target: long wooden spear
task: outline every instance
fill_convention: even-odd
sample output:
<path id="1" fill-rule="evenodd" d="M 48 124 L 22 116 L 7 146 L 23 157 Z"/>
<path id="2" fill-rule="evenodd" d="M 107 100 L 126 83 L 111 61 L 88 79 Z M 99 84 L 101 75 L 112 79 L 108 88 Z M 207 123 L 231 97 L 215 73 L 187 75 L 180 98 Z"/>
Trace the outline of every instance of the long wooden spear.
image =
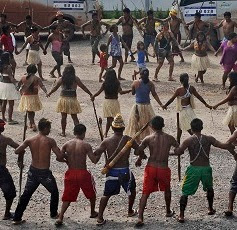
<path id="1" fill-rule="evenodd" d="M 21 160 L 22 160 L 20 169 L 19 184 L 19 194 L 18 203 L 20 200 L 22 188 L 22 181 L 23 173 L 23 169 L 24 155 L 23 155 Z M 23 138 L 23 142 L 24 142 L 26 138 L 27 124 L 27 120 L 28 112 L 26 111 L 24 118 L 24 125 Z"/>
<path id="2" fill-rule="evenodd" d="M 113 159 L 107 164 L 106 165 L 101 171 L 102 174 L 107 174 L 109 170 L 110 169 L 114 166 L 121 157 L 126 153 L 128 149 L 130 149 L 132 145 L 135 140 L 148 126 L 150 122 L 150 121 L 145 125 L 143 126 L 141 130 L 140 130 L 133 136 L 131 140 L 127 141 L 127 142 L 120 152 L 118 153 L 117 154 L 114 158 L 115 159 Z"/>
<path id="3" fill-rule="evenodd" d="M 101 121 L 99 121 L 97 114 L 97 113 L 94 101 L 92 101 L 93 107 L 94 112 L 97 124 L 98 130 L 99 130 L 99 134 L 101 139 L 102 142 L 103 140 L 103 133 L 101 127 Z M 108 157 L 106 152 L 104 152 L 105 160 L 106 164 L 107 163 Z"/>
<path id="4" fill-rule="evenodd" d="M 177 111 L 177 141 L 180 145 L 180 136 L 181 138 L 180 133 L 180 125 L 179 114 Z M 182 156 L 178 155 L 178 178 L 180 182 L 181 180 L 181 157 Z"/>

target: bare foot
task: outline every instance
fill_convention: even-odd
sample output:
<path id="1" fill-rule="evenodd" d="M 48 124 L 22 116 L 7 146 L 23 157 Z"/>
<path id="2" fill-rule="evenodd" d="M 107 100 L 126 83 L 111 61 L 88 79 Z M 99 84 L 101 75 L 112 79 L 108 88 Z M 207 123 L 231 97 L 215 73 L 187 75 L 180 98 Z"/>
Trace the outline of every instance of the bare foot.
<path id="1" fill-rule="evenodd" d="M 97 219 L 97 224 L 95 225 L 100 226 L 101 226 L 106 224 L 106 220 L 104 219 Z"/>
<path id="2" fill-rule="evenodd" d="M 63 224 L 63 220 L 58 219 L 57 221 L 56 219 L 55 226 L 57 227 L 61 227 Z"/>
<path id="3" fill-rule="evenodd" d="M 68 63 L 71 63 L 69 64 L 73 63 L 72 60 L 68 60 Z"/>
<path id="4" fill-rule="evenodd" d="M 184 223 L 185 222 L 184 217 L 185 216 L 179 216 L 178 219 L 179 224 L 180 223 Z"/>
<path id="5" fill-rule="evenodd" d="M 229 210 L 227 211 L 224 212 L 224 213 L 226 217 L 230 217 L 233 216 L 233 212 Z"/>
<path id="6" fill-rule="evenodd" d="M 90 218 L 94 218 L 98 217 L 98 212 L 93 211 L 95 212 L 91 213 Z"/>
<path id="7" fill-rule="evenodd" d="M 173 78 L 171 77 L 167 80 L 170 81 L 177 81 Z"/>
<path id="8" fill-rule="evenodd" d="M 53 74 L 55 73 L 51 73 L 48 75 L 52 78 L 56 78 L 57 77 Z"/>
<path id="9" fill-rule="evenodd" d="M 155 82 L 161 82 L 158 80 L 159 79 L 155 77 L 151 80 Z"/>
<path id="10" fill-rule="evenodd" d="M 225 85 L 222 85 L 221 89 L 224 90 L 226 89 Z"/>
<path id="11" fill-rule="evenodd" d="M 13 221 L 13 225 L 20 225 L 25 223 L 27 221 L 23 220 L 19 220 L 21 221 Z"/>
<path id="12" fill-rule="evenodd" d="M 185 62 L 183 58 L 182 60 L 181 58 L 180 63 L 184 63 Z"/>
<path id="13" fill-rule="evenodd" d="M 216 210 L 212 209 L 211 211 L 209 208 L 208 215 L 214 215 L 216 212 Z"/>
<path id="14" fill-rule="evenodd" d="M 175 212 L 170 210 L 167 214 L 166 212 L 166 217 L 170 217 L 174 216 Z"/>
<path id="15" fill-rule="evenodd" d="M 139 219 L 135 225 L 135 228 L 140 228 L 144 226 L 144 222 L 143 221 Z"/>
<path id="16" fill-rule="evenodd" d="M 128 217 L 133 217 L 137 215 L 138 213 L 136 209 L 133 209 L 131 213 L 130 211 L 128 214 Z"/>
<path id="17" fill-rule="evenodd" d="M 125 80 L 125 79 L 121 77 L 119 78 L 117 79 L 119 80 Z"/>

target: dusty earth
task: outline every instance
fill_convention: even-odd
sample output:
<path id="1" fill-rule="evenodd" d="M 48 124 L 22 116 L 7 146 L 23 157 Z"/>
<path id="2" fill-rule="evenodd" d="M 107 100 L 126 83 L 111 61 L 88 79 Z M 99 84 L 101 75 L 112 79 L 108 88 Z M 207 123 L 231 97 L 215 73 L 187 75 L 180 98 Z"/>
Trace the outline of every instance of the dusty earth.
<path id="1" fill-rule="evenodd" d="M 165 204 L 162 192 L 155 193 L 150 196 L 145 213 L 145 229 L 237 229 L 237 216 L 227 220 L 222 213 L 227 208 L 229 184 L 235 165 L 233 157 L 225 151 L 213 148 L 211 156 L 211 163 L 213 167 L 215 198 L 214 206 L 217 211 L 215 216 L 207 216 L 207 203 L 205 194 L 200 186 L 198 192 L 189 199 L 186 215 L 186 224 L 178 224 L 175 217 L 165 218 Z M 211 67 L 205 76 L 205 86 L 194 83 L 194 73 L 191 69 L 190 63 L 192 52 L 184 52 L 186 63 L 180 64 L 177 56 L 175 60 L 175 67 L 174 76 L 177 81 L 173 83 L 168 82 L 168 63 L 164 65 L 159 75 L 161 82 L 155 85 L 162 102 L 165 103 L 171 96 L 174 90 L 180 85 L 178 79 L 179 74 L 186 72 L 190 74 L 191 82 L 211 105 L 215 104 L 225 96 L 225 92 L 220 89 L 222 70 L 219 64 L 220 57 L 215 57 L 210 52 Z M 24 218 L 27 222 L 22 226 L 14 227 L 10 221 L 0 221 L 0 229 L 55 229 L 54 222 L 49 215 L 49 193 L 41 185 L 33 196 L 24 214 Z M 99 89 L 98 76 L 100 69 L 98 65 L 91 65 L 91 53 L 90 42 L 77 38 L 71 43 L 72 59 L 78 75 L 86 86 L 94 93 Z M 125 194 L 122 190 L 120 195 L 111 198 L 104 217 L 108 220 L 103 229 L 133 229 L 137 218 L 127 218 L 127 199 Z M 212 135 L 221 141 L 225 141 L 230 135 L 229 130 L 221 122 L 227 110 L 227 106 L 222 106 L 216 111 L 212 112 L 198 101 L 196 112 L 199 118 L 203 119 L 205 127 L 203 133 Z M 65 216 L 65 224 L 61 229 L 97 229 L 95 219 L 89 219 L 89 203 L 81 192 L 77 202 L 72 204 Z M 60 147 L 68 140 L 73 138 L 72 132 L 73 126 L 72 120 L 68 117 L 67 138 L 59 137 L 60 130 L 60 115 L 55 112 L 56 101 L 59 96 L 59 90 L 47 100 L 41 90 L 40 94 L 43 105 L 43 110 L 37 113 L 36 121 L 45 116 L 52 121 L 52 131 L 50 136 L 55 138 Z M 81 122 L 85 124 L 88 128 L 86 140 L 95 148 L 99 145 L 100 141 L 92 106 L 89 96 L 79 89 L 78 95 L 83 111 L 79 116 Z M 165 118 L 165 131 L 176 136 L 176 106 L 174 102 L 166 111 L 161 110 L 156 102 L 152 99 L 155 112 Z M 172 171 L 172 207 L 178 215 L 179 208 L 179 199 L 181 192 L 181 184 L 178 180 L 177 173 L 177 157 L 171 157 L 169 164 Z M 19 144 L 22 140 L 24 114 L 17 112 L 18 103 L 16 101 L 14 118 L 19 121 L 19 125 L 6 127 L 5 135 L 10 136 Z M 101 175 L 100 170 L 104 164 L 103 157 L 98 164 L 94 165 L 88 161 L 88 168 L 93 174 L 95 178 L 98 198 L 96 208 L 98 209 L 99 200 L 103 193 L 105 178 Z M 63 182 L 64 174 L 67 168 L 65 164 L 56 162 L 54 154 L 52 158 L 51 168 L 57 181 L 61 197 L 63 190 Z M 145 161 L 141 168 L 136 168 L 134 164 L 136 157 L 131 156 L 131 167 L 135 175 L 137 183 L 137 197 L 134 208 L 138 208 L 138 203 L 141 196 L 144 167 L 146 163 Z M 17 159 L 12 149 L 9 148 L 7 153 L 8 157 L 8 168 L 13 178 L 18 191 L 19 170 L 16 163 Z M 119 96 L 122 114 L 127 124 L 131 107 L 136 99 L 131 95 Z M 50 53 L 46 56 L 42 55 L 44 77 L 48 80 L 44 83 L 49 91 L 54 80 L 49 78 L 48 74 L 54 63 Z M 131 75 L 136 67 L 135 63 L 124 65 L 123 76 L 127 80 L 122 82 L 122 87 L 128 90 L 132 82 Z M 25 72 L 23 65 L 25 52 L 15 58 L 18 64 L 15 78 L 19 79 Z M 25 156 L 25 167 L 23 175 L 23 187 L 26 181 L 28 168 L 30 164 L 30 153 L 28 150 Z M 102 104 L 104 96 L 100 94 L 95 101 L 98 114 L 102 116 Z M 185 169 L 189 163 L 189 158 L 187 152 L 182 158 L 182 176 L 184 176 Z M 148 66 L 152 77 L 157 63 L 152 57 Z M 5 204 L 2 194 L 0 200 L 0 212 L 2 216 Z M 136 42 L 141 38 L 135 30 L 135 39 L 133 47 L 135 50 Z M 35 134 L 31 130 L 27 130 L 27 138 Z M 15 210 L 17 200 L 16 198 L 11 210 Z M 189 135 L 184 134 L 182 140 Z M 68 60 L 64 59 L 66 64 Z M 106 41 L 107 37 L 102 40 Z"/>

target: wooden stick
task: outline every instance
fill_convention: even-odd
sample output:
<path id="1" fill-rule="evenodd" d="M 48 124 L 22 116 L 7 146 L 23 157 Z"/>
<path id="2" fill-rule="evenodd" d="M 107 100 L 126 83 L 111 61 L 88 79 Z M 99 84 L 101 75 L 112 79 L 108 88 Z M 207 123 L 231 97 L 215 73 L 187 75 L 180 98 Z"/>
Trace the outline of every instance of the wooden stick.
<path id="1" fill-rule="evenodd" d="M 141 130 L 136 133 L 132 138 L 131 140 L 127 141 L 127 142 L 120 152 L 114 157 L 115 158 L 111 160 L 111 162 L 104 167 L 101 171 L 102 174 L 107 174 L 109 170 L 110 169 L 114 166 L 121 157 L 126 153 L 128 149 L 130 149 L 132 145 L 135 140 L 148 126 L 150 122 L 150 121 L 145 125 L 143 126 Z"/>
<path id="2" fill-rule="evenodd" d="M 19 184 L 19 194 L 18 203 L 20 200 L 22 188 L 22 183 L 23 171 L 23 167 L 24 155 L 22 158 L 22 167 L 20 169 Z M 27 124 L 27 118 L 28 112 L 26 111 L 24 119 L 24 125 L 23 138 L 23 142 L 24 142 L 26 138 Z"/>
<path id="3" fill-rule="evenodd" d="M 95 101 L 92 101 L 93 107 L 94 112 L 97 124 L 98 130 L 99 130 L 99 134 L 101 139 L 102 142 L 103 140 L 103 135 L 99 120 L 97 114 L 96 108 L 94 102 Z M 107 164 L 108 158 L 106 151 L 104 153 L 105 161 Z"/>
<path id="4" fill-rule="evenodd" d="M 180 125 L 179 114 L 177 111 L 177 141 L 180 145 L 180 134 L 179 136 L 180 130 Z M 181 180 L 181 157 L 182 156 L 178 155 L 178 178 L 180 182 Z"/>

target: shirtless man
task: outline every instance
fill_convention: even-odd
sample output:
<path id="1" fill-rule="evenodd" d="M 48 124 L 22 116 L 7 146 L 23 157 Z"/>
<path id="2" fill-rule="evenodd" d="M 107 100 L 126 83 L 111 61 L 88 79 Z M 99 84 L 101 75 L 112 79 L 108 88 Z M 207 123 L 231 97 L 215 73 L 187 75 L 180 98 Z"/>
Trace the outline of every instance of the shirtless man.
<path id="1" fill-rule="evenodd" d="M 50 209 L 50 214 L 51 218 L 57 218 L 58 214 L 58 210 L 59 194 L 55 178 L 54 177 L 49 169 L 50 166 L 51 150 L 55 153 L 57 157 L 57 161 L 65 162 L 64 156 L 61 152 L 56 143 L 54 139 L 48 137 L 51 127 L 51 122 L 44 118 L 39 121 L 38 126 L 39 134 L 31 138 L 27 139 L 16 149 L 15 153 L 23 157 L 22 153 L 28 146 L 30 149 L 32 157 L 32 162 L 28 174 L 28 176 L 24 191 L 17 206 L 13 220 L 15 225 L 23 224 L 22 216 L 29 202 L 31 197 L 41 183 L 51 194 Z"/>
<path id="2" fill-rule="evenodd" d="M 228 210 L 224 212 L 226 216 L 229 217 L 233 215 L 233 208 L 235 199 L 237 192 L 237 154 L 234 154 L 234 157 L 236 161 L 236 164 L 234 172 L 231 180 L 230 183 L 229 199 Z M 235 131 L 228 140 L 227 143 L 234 144 L 236 144 L 237 138 L 237 131 Z"/>
<path id="3" fill-rule="evenodd" d="M 135 151 L 134 154 L 138 156 L 138 145 L 135 141 L 132 146 L 119 160 L 114 166 L 115 167 L 111 168 L 106 176 L 106 180 L 105 185 L 104 192 L 103 196 L 100 201 L 99 212 L 98 216 L 97 225 L 103 225 L 107 222 L 103 217 L 104 211 L 111 196 L 120 194 L 121 185 L 129 197 L 128 217 L 132 217 L 137 213 L 133 209 L 133 205 L 135 200 L 136 194 L 136 184 L 135 179 L 133 174 L 129 168 L 129 160 L 131 149 L 132 147 Z M 104 140 L 94 154 L 98 157 L 98 162 L 101 156 L 106 150 L 107 152 L 108 160 L 107 164 L 120 152 L 123 147 L 131 138 L 123 135 L 125 127 L 122 117 L 119 113 L 114 119 L 112 124 L 112 128 L 114 132 L 113 136 Z M 142 151 L 142 157 L 144 154 Z"/>
<path id="4" fill-rule="evenodd" d="M 1 15 L 0 13 L 0 36 L 2 33 L 2 27 L 5 26 L 9 25 L 11 27 L 17 28 L 17 25 L 7 21 L 7 15 L 2 13 Z"/>
<path id="5" fill-rule="evenodd" d="M 177 11 L 175 10 L 171 10 L 169 14 L 170 17 L 168 18 L 167 19 L 169 23 L 170 29 L 173 34 L 179 45 L 181 44 L 181 37 L 180 26 L 182 22 L 182 20 L 181 19 L 177 17 Z M 178 46 L 173 46 L 172 48 L 173 55 L 179 55 L 181 59 L 180 62 L 184 62 L 184 59 L 182 53 L 179 48 Z"/>
<path id="6" fill-rule="evenodd" d="M 98 13 L 93 13 L 92 15 L 92 19 L 81 26 L 83 36 L 86 37 L 85 32 L 85 27 L 90 26 L 90 36 L 92 51 L 92 64 L 94 64 L 96 55 L 99 57 L 100 55 L 98 48 L 99 43 L 102 36 L 101 37 L 101 33 L 102 25 L 106 27 L 106 31 L 103 33 L 103 37 L 108 31 L 110 26 L 106 23 L 102 21 L 100 21 L 98 17 Z"/>
<path id="7" fill-rule="evenodd" d="M 152 119 L 151 124 L 154 134 L 146 137 L 142 142 L 139 147 L 139 151 L 140 155 L 136 163 L 137 166 L 140 166 L 142 158 L 141 157 L 144 150 L 148 147 L 150 152 L 150 155 L 144 174 L 143 190 L 141 200 L 140 198 L 139 211 L 138 221 L 134 227 L 142 227 L 144 224 L 144 220 L 143 215 L 147 202 L 147 200 L 150 194 L 157 191 L 164 191 L 165 200 L 166 204 L 166 217 L 170 217 L 174 215 L 170 208 L 171 200 L 171 191 L 170 187 L 171 177 L 171 172 L 168 166 L 169 151 L 172 146 L 176 148 L 180 145 L 177 142 L 174 137 L 166 133 L 162 130 L 164 126 L 164 120 L 161 116 L 157 116 Z"/>
<path id="8" fill-rule="evenodd" d="M 156 18 L 154 18 L 154 12 L 151 10 L 150 9 L 147 13 L 147 17 L 142 18 L 138 23 L 138 25 L 142 25 L 140 24 L 144 23 L 145 30 L 144 33 L 144 42 L 145 48 L 148 52 L 149 45 L 151 44 L 154 50 L 154 44 L 157 33 L 155 27 L 156 22 L 163 23 L 164 21 L 160 19 Z M 149 62 L 148 53 L 146 53 L 146 62 Z"/>
<path id="9" fill-rule="evenodd" d="M 204 135 L 201 132 L 203 128 L 203 123 L 200 119 L 196 118 L 191 123 L 191 128 L 193 135 L 185 140 L 175 152 L 174 155 L 182 155 L 187 148 L 190 156 L 190 165 L 187 169 L 185 175 L 182 185 L 182 195 L 180 201 L 180 214 L 178 220 L 180 223 L 184 223 L 184 212 L 187 205 L 188 197 L 190 195 L 194 195 L 198 188 L 200 181 L 201 181 L 203 186 L 203 190 L 207 192 L 208 208 L 208 215 L 214 215 L 215 211 L 213 208 L 214 193 L 213 186 L 212 167 L 211 169 L 209 158 L 210 150 L 211 146 L 223 149 L 227 149 L 231 154 L 235 154 L 234 150 L 234 146 L 228 143 L 222 143 L 218 141 L 213 137 Z"/>
<path id="10" fill-rule="evenodd" d="M 190 38 L 194 40 L 196 37 L 197 33 L 201 31 L 205 33 L 206 35 L 209 32 L 210 28 L 210 24 L 201 20 L 201 14 L 200 12 L 196 12 L 194 16 L 194 20 L 187 23 L 185 26 L 189 29 L 189 26 L 192 25 L 192 28 L 190 30 Z"/>
<path id="11" fill-rule="evenodd" d="M 233 33 L 235 28 L 237 28 L 237 23 L 232 20 L 231 17 L 231 13 L 229 12 L 225 12 L 224 15 L 224 20 L 221 21 L 220 24 L 214 27 L 215 29 L 219 29 L 219 28 L 223 27 L 224 38 L 223 38 L 222 42 L 227 41 L 228 39 L 229 34 Z"/>
<path id="12" fill-rule="evenodd" d="M 116 24 L 118 25 L 122 24 L 122 33 L 123 31 L 122 38 L 123 40 L 126 44 L 129 49 L 130 50 L 131 50 L 133 39 L 133 26 L 134 22 L 132 21 L 137 20 L 131 16 L 130 9 L 126 8 L 124 8 L 123 12 L 123 16 L 121 16 Z M 125 49 L 125 63 L 127 63 L 128 55 L 129 53 L 127 49 Z M 135 58 L 131 53 L 131 60 L 129 61 L 133 62 L 135 59 Z M 124 46 L 123 48 L 125 48 Z"/>
<path id="13" fill-rule="evenodd" d="M 64 16 L 63 12 L 59 11 L 56 14 L 56 16 L 57 20 L 52 23 L 52 24 L 48 26 L 43 28 L 44 30 L 47 29 L 51 29 L 55 27 L 56 26 L 58 27 L 60 31 L 64 36 L 62 50 L 64 54 L 64 55 L 68 57 L 68 63 L 72 63 L 71 57 L 70 54 L 70 40 L 73 38 L 75 30 L 80 28 L 80 27 L 76 25 L 65 19 L 64 20 Z"/>
<path id="14" fill-rule="evenodd" d="M 27 15 L 25 18 L 25 20 L 21 22 L 17 25 L 17 28 L 21 28 L 22 26 L 24 29 L 24 34 L 25 34 L 24 38 L 26 42 L 26 40 L 30 35 L 31 37 L 32 30 L 31 32 L 32 27 L 35 27 L 39 29 L 37 30 L 42 30 L 42 27 L 37 24 L 36 23 L 32 21 L 32 19 L 31 15 Z M 30 63 L 27 63 L 28 54 L 30 49 L 30 45 L 29 42 L 26 46 L 26 57 L 25 62 L 23 66 L 25 66 L 29 64 Z"/>
<path id="15" fill-rule="evenodd" d="M 67 161 L 68 169 L 65 175 L 64 183 L 65 187 L 64 188 L 64 192 L 62 198 L 63 203 L 59 217 L 55 224 L 57 227 L 63 224 L 64 215 L 69 206 L 71 202 L 76 202 L 80 189 L 82 190 L 86 197 L 86 198 L 90 200 L 91 208 L 91 213 L 90 218 L 95 218 L 99 215 L 95 210 L 96 195 L 94 178 L 88 170 L 87 172 L 87 166 L 86 161 L 88 156 L 93 163 L 97 163 L 97 159 L 93 152 L 91 145 L 84 141 L 85 136 L 86 132 L 86 128 L 83 124 L 79 124 L 74 127 L 74 132 L 75 138 L 69 141 L 63 145 L 61 152 L 65 154 Z"/>
<path id="16" fill-rule="evenodd" d="M 10 138 L 3 136 L 2 134 L 4 131 L 4 127 L 6 123 L 1 119 L 0 120 L 0 187 L 4 195 L 6 202 L 5 214 L 4 215 L 3 220 L 7 220 L 13 217 L 10 211 L 14 198 L 16 197 L 16 191 L 14 183 L 12 178 L 7 168 L 6 167 L 7 160 L 6 155 L 6 150 L 8 146 L 10 146 L 15 149 L 20 146 L 16 143 Z"/>
<path id="17" fill-rule="evenodd" d="M 34 26 L 32 26 L 31 29 L 31 35 L 27 37 L 25 42 L 19 52 L 15 52 L 18 54 L 20 54 L 24 49 L 28 47 L 27 58 L 27 64 L 32 64 L 37 65 L 38 69 L 39 77 L 42 79 L 40 80 L 45 80 L 42 75 L 42 63 L 39 52 L 40 48 L 44 51 L 44 48 L 41 42 L 40 36 L 39 35 L 39 31 L 38 27 Z"/>

